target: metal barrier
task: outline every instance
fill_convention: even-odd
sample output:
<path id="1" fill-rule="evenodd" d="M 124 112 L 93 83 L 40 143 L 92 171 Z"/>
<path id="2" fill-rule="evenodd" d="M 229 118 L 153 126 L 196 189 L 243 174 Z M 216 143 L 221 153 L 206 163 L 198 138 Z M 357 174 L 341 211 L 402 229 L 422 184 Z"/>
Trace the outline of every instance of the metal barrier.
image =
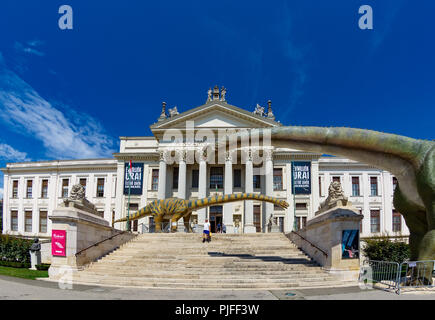
<path id="1" fill-rule="evenodd" d="M 382 261 L 366 260 L 361 268 L 359 279 L 360 283 L 368 284 L 372 285 L 381 284 L 385 287 L 381 289 L 393 289 L 399 295 L 402 289 L 415 288 L 428 288 L 435 287 L 433 279 L 435 260 L 419 261 L 407 261 L 400 264 L 395 262 Z"/>
<path id="2" fill-rule="evenodd" d="M 381 284 L 385 285 L 389 289 L 396 289 L 397 287 L 399 264 L 400 263 L 383 261 L 366 260 L 363 264 L 360 274 L 359 281 L 367 284 L 368 281 L 371 285 Z"/>
<path id="3" fill-rule="evenodd" d="M 400 294 L 401 289 L 416 288 L 428 288 L 435 287 L 433 276 L 434 276 L 434 268 L 435 260 L 426 260 L 424 261 L 410 261 L 404 262 L 400 264 L 400 276 L 398 280 L 397 287 L 397 293 Z"/>

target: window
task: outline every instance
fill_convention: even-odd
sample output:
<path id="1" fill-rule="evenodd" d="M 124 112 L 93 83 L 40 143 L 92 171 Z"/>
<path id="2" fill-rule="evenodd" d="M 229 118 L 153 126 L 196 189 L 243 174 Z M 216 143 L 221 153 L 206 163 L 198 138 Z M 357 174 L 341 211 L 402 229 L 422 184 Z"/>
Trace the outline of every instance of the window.
<path id="1" fill-rule="evenodd" d="M 63 198 L 67 198 L 68 197 L 68 193 L 69 179 L 62 179 L 62 196 Z"/>
<path id="2" fill-rule="evenodd" d="M 86 195 L 86 189 L 87 179 L 85 178 L 80 178 L 79 183 L 79 184 L 83 186 L 85 193 Z"/>
<path id="3" fill-rule="evenodd" d="M 296 224 L 297 230 L 299 230 L 305 228 L 306 224 L 307 217 L 296 217 Z"/>
<path id="4" fill-rule="evenodd" d="M 359 177 L 352 177 L 352 196 L 355 197 L 360 196 L 360 190 Z"/>
<path id="5" fill-rule="evenodd" d="M 282 179 L 282 168 L 274 168 L 273 171 L 273 190 L 283 190 Z"/>
<path id="6" fill-rule="evenodd" d="M 11 230 L 14 231 L 18 231 L 18 211 L 11 211 Z"/>
<path id="7" fill-rule="evenodd" d="M 332 181 L 335 182 L 341 182 L 340 176 L 333 176 Z"/>
<path id="8" fill-rule="evenodd" d="M 307 203 L 303 202 L 305 203 L 296 203 L 296 209 L 299 210 L 306 210 L 307 208 Z"/>
<path id="9" fill-rule="evenodd" d="M 393 222 L 393 232 L 400 232 L 401 230 L 401 214 L 395 210 L 393 210 L 393 218 L 392 216 Z"/>
<path id="10" fill-rule="evenodd" d="M 370 211 L 371 227 L 371 233 L 375 233 L 380 232 L 380 210 L 372 210 Z"/>
<path id="11" fill-rule="evenodd" d="M 27 182 L 26 197 L 27 198 L 32 198 L 32 185 L 33 181 L 32 180 L 28 180 Z"/>
<path id="12" fill-rule="evenodd" d="M 393 192 L 395 190 L 398 184 L 398 181 L 396 177 L 394 177 L 392 178 L 393 184 Z"/>
<path id="13" fill-rule="evenodd" d="M 158 190 L 158 185 L 159 173 L 159 169 L 153 169 L 152 172 L 152 190 Z"/>
<path id="14" fill-rule="evenodd" d="M 179 173 L 179 169 L 178 167 L 174 167 L 173 170 L 173 189 L 178 189 L 178 181 Z"/>
<path id="15" fill-rule="evenodd" d="M 25 232 L 32 232 L 32 211 L 25 211 Z"/>
<path id="16" fill-rule="evenodd" d="M 192 188 L 198 188 L 199 180 L 199 170 L 192 170 Z"/>
<path id="17" fill-rule="evenodd" d="M 210 170 L 210 189 L 223 188 L 223 168 L 221 167 L 211 167 Z"/>
<path id="18" fill-rule="evenodd" d="M 105 179 L 103 178 L 98 178 L 97 181 L 97 197 L 104 197 L 104 185 Z"/>
<path id="19" fill-rule="evenodd" d="M 378 186 L 377 177 L 370 177 L 371 196 L 377 196 L 378 194 Z"/>
<path id="20" fill-rule="evenodd" d="M 40 211 L 39 220 L 39 232 L 42 233 L 47 233 L 47 211 Z"/>
<path id="21" fill-rule="evenodd" d="M 44 179 L 43 181 L 42 179 L 41 195 L 41 198 L 48 198 L 48 180 Z"/>
<path id="22" fill-rule="evenodd" d="M 18 180 L 14 180 L 13 183 L 12 194 L 12 198 L 18 198 Z"/>
<path id="23" fill-rule="evenodd" d="M 103 210 L 99 210 L 98 212 L 97 210 L 97 215 L 100 217 L 104 218 L 104 211 Z"/>
<path id="24" fill-rule="evenodd" d="M 233 187 L 236 188 L 240 188 L 241 186 L 241 169 L 234 169 L 234 174 Z"/>
<path id="25" fill-rule="evenodd" d="M 253 188 L 256 189 L 261 188 L 261 176 L 259 175 L 254 175 L 253 178 Z"/>

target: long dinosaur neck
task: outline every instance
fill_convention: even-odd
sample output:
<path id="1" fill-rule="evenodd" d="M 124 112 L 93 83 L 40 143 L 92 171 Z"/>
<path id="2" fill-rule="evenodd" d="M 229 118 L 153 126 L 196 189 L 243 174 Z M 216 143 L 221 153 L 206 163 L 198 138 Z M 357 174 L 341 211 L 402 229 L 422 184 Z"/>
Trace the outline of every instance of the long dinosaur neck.
<path id="1" fill-rule="evenodd" d="M 137 211 L 133 213 L 130 213 L 129 218 L 130 221 L 139 219 L 150 214 L 150 211 L 148 206 L 146 206 Z M 114 223 L 127 221 L 127 217 L 125 217 L 114 221 Z"/>
<path id="2" fill-rule="evenodd" d="M 221 204 L 226 203 L 239 201 L 244 200 L 257 200 L 269 202 L 280 205 L 280 200 L 274 197 L 271 197 L 259 194 L 247 193 L 239 193 L 241 194 L 218 195 L 196 200 L 189 200 L 187 205 L 190 210 L 196 210 L 204 207 Z"/>

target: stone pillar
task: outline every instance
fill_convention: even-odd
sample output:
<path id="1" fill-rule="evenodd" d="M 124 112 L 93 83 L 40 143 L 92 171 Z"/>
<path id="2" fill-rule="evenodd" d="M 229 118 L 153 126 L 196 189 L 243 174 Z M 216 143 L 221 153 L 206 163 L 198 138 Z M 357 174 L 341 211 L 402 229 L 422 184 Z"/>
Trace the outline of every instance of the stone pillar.
<path id="1" fill-rule="evenodd" d="M 311 162 L 311 178 L 312 186 L 311 191 L 312 189 L 311 200 L 311 207 L 308 212 L 308 220 L 314 217 L 314 213 L 319 209 L 320 200 L 319 179 L 319 164 L 318 160 L 314 160 L 312 161 Z"/>
<path id="2" fill-rule="evenodd" d="M 256 229 L 253 222 L 253 200 L 245 200 L 245 211 L 244 224 L 243 233 L 256 233 Z M 245 193 L 253 193 L 253 170 L 252 153 L 250 149 L 246 158 L 245 173 Z"/>
<path id="3" fill-rule="evenodd" d="M 204 198 L 206 197 L 207 189 L 207 175 L 206 156 L 205 151 L 201 151 L 200 157 L 199 168 L 199 174 L 198 193 L 198 197 L 199 199 Z M 203 227 L 204 222 L 205 224 L 206 214 L 206 208 L 202 208 L 198 210 L 197 209 L 198 225 L 198 231 L 202 233 Z"/>
<path id="4" fill-rule="evenodd" d="M 232 194 L 233 190 L 233 186 L 232 159 L 232 154 L 229 152 L 226 153 L 225 168 L 225 172 L 224 183 L 225 181 L 224 190 L 224 194 Z M 225 203 L 223 209 L 223 223 L 225 224 L 227 233 L 234 233 L 233 214 L 233 203 Z"/>
<path id="5" fill-rule="evenodd" d="M 117 175 L 116 188 L 116 192 L 115 213 L 115 220 L 122 218 L 124 216 L 123 213 L 124 209 L 123 200 L 123 196 L 124 174 L 125 176 L 124 167 L 125 166 L 124 161 L 119 160 L 117 164 L 117 170 L 116 177 Z M 125 230 L 126 224 L 127 223 L 118 223 L 113 226 L 113 227 L 117 229 Z"/>
<path id="6" fill-rule="evenodd" d="M 9 181 L 9 175 L 6 173 L 4 173 L 4 182 L 3 187 L 4 185 L 3 202 L 3 216 L 2 229 L 3 227 L 2 233 L 6 233 L 10 228 L 11 223 L 10 225 L 11 212 L 9 206 L 9 200 L 12 195 L 12 190 L 9 189 L 12 188 L 12 181 L 10 186 Z"/>
<path id="7" fill-rule="evenodd" d="M 160 151 L 159 171 L 158 184 L 158 199 L 165 199 L 166 197 L 166 176 L 167 166 L 164 151 Z"/>
<path id="8" fill-rule="evenodd" d="M 180 150 L 178 154 L 179 154 L 179 165 L 178 186 L 178 198 L 185 199 L 186 199 L 186 180 L 187 176 L 186 173 L 187 169 L 186 164 L 186 153 L 184 150 Z M 180 218 L 178 221 L 177 231 L 180 232 L 185 232 L 184 223 L 184 219 Z"/>
<path id="9" fill-rule="evenodd" d="M 266 195 L 269 196 L 273 196 L 273 167 L 272 154 L 272 150 L 265 150 L 266 162 L 265 170 L 266 170 L 265 174 L 266 186 Z M 266 201 L 265 212 L 265 216 L 266 222 L 269 221 L 269 216 L 273 215 L 274 207 L 273 203 L 267 202 Z"/>
<path id="10" fill-rule="evenodd" d="M 393 216 L 392 212 L 393 208 L 392 204 L 393 194 L 393 189 L 392 176 L 388 171 L 383 171 L 382 176 L 379 181 L 380 189 L 382 189 L 383 214 L 383 228 L 381 231 L 389 234 L 393 234 Z"/>

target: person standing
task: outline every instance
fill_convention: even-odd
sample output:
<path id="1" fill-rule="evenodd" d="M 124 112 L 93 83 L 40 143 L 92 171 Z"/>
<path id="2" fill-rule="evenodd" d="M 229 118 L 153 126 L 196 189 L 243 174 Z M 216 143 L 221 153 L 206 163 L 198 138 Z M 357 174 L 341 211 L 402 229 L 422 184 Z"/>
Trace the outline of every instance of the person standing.
<path id="1" fill-rule="evenodd" d="M 222 231 L 225 235 L 226 231 L 226 226 L 223 222 L 222 224 Z"/>
<path id="2" fill-rule="evenodd" d="M 203 243 L 207 240 L 209 243 L 210 241 L 210 232 L 211 227 L 209 221 L 208 223 L 208 219 L 205 219 L 205 221 L 203 231 Z"/>

